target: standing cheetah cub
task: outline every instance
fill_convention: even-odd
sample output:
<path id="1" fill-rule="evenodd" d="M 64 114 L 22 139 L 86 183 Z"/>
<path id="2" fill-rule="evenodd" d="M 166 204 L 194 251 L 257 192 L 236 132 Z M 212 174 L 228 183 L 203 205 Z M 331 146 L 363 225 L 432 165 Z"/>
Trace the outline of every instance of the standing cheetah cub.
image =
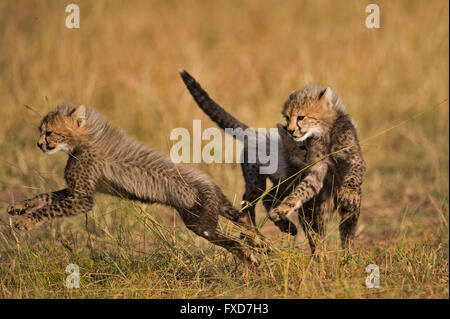
<path id="1" fill-rule="evenodd" d="M 287 131 L 297 143 L 303 143 L 306 148 L 306 161 L 309 165 L 302 180 L 288 196 L 284 198 L 280 205 L 275 208 L 269 213 L 269 217 L 276 222 L 285 219 L 288 214 L 298 210 L 300 222 L 309 240 L 312 252 L 314 253 L 317 240 L 323 237 L 325 230 L 324 220 L 327 214 L 338 207 L 341 218 L 339 226 L 342 247 L 347 248 L 354 238 L 356 226 L 360 213 L 361 187 L 366 168 L 353 121 L 347 113 L 341 98 L 330 88 L 314 85 L 310 85 L 292 93 L 284 106 L 283 113 L 287 122 L 286 127 Z"/>
<path id="2" fill-rule="evenodd" d="M 132 139 L 119 129 L 109 125 L 101 115 L 92 109 L 82 105 L 64 104 L 45 116 L 39 125 L 40 137 L 37 145 L 44 153 L 51 154 L 62 151 L 69 155 L 64 174 L 67 188 L 46 194 L 42 194 L 18 204 L 10 206 L 7 210 L 8 214 L 15 215 L 12 226 L 18 229 L 30 229 L 57 217 L 71 216 L 90 211 L 94 205 L 94 194 L 98 192 L 147 203 L 159 203 L 174 207 L 180 215 L 188 229 L 215 244 L 224 247 L 245 261 L 259 262 L 252 250 L 246 247 L 238 241 L 229 237 L 218 230 L 218 214 L 244 226 L 249 227 L 239 220 L 240 214 L 225 197 L 221 191 L 207 175 L 193 168 L 174 164 L 166 155 L 147 147 Z"/>
<path id="3" fill-rule="evenodd" d="M 360 212 L 361 186 L 366 169 L 359 144 L 354 123 L 346 111 L 345 106 L 338 94 L 331 89 L 322 86 L 310 85 L 292 93 L 286 103 L 283 112 L 288 125 L 277 124 L 280 140 L 278 153 L 279 163 L 278 169 L 274 174 L 264 175 L 259 172 L 260 163 L 250 163 L 244 160 L 242 170 L 245 180 L 245 192 L 243 198 L 243 210 L 248 215 L 251 222 L 255 224 L 255 205 L 266 189 L 266 177 L 275 185 L 262 199 L 270 219 L 284 232 L 297 235 L 297 228 L 286 216 L 294 211 L 298 211 L 300 223 L 309 240 L 311 251 L 315 252 L 317 240 L 325 234 L 324 221 L 328 214 L 340 206 L 341 221 L 339 226 L 342 246 L 347 248 L 354 236 L 356 225 Z M 240 128 L 244 129 L 248 127 L 223 109 L 203 90 L 198 82 L 185 70 L 180 70 L 180 74 L 189 91 L 201 109 L 222 128 Z M 330 154 L 332 155 L 313 165 L 308 166 Z M 297 173 L 308 167 L 301 175 Z"/>

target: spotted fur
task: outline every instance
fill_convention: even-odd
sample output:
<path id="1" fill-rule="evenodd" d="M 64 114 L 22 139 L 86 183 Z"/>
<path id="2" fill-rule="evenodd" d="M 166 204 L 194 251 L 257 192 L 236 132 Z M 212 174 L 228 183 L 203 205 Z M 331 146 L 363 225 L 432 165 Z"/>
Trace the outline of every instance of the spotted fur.
<path id="1" fill-rule="evenodd" d="M 72 216 L 90 211 L 94 205 L 94 195 L 98 192 L 147 203 L 159 203 L 173 207 L 177 210 L 187 227 L 196 234 L 227 249 L 245 261 L 258 262 L 254 252 L 240 242 L 222 233 L 218 228 L 218 216 L 221 215 L 248 228 L 250 226 L 240 221 L 241 213 L 235 209 L 209 177 L 202 172 L 190 167 L 174 164 L 167 156 L 132 139 L 121 130 L 108 124 L 106 120 L 93 109 L 82 105 L 64 104 L 44 117 L 39 127 L 40 133 L 38 144 L 42 151 L 49 154 L 59 151 L 66 152 L 69 156 L 64 174 L 67 188 L 38 196 L 11 206 L 6 210 L 9 214 L 14 215 L 13 226 L 18 229 L 29 229 L 49 221 L 54 218 Z"/>
<path id="2" fill-rule="evenodd" d="M 300 142 L 304 144 L 307 150 L 306 161 L 309 165 L 304 178 L 287 197 L 283 199 L 282 203 L 270 212 L 270 218 L 276 221 L 284 218 L 294 211 L 299 211 L 299 220 L 309 240 L 313 253 L 318 240 L 322 239 L 325 232 L 325 217 L 334 209 L 338 208 L 341 218 L 339 227 L 342 247 L 347 248 L 352 243 L 355 233 L 356 225 L 360 214 L 361 192 L 361 187 L 366 168 L 359 143 L 354 122 L 347 113 L 345 107 L 337 93 L 330 88 L 313 85 L 303 88 L 291 94 L 285 105 L 282 113 L 286 119 L 286 129 L 296 142 Z"/>

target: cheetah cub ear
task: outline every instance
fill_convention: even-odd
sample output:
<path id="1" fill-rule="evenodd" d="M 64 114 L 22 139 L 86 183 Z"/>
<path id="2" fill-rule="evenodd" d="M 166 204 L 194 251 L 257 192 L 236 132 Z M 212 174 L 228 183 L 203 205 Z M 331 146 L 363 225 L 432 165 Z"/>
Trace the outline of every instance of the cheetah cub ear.
<path id="1" fill-rule="evenodd" d="M 326 107 L 332 108 L 333 106 L 332 98 L 333 94 L 332 89 L 329 87 L 328 86 L 319 97 L 319 101 L 323 103 L 323 105 L 328 106 Z"/>
<path id="2" fill-rule="evenodd" d="M 78 127 L 81 127 L 85 125 L 86 121 L 86 108 L 84 105 L 80 105 L 72 112 L 71 116 L 73 120 L 77 122 Z"/>

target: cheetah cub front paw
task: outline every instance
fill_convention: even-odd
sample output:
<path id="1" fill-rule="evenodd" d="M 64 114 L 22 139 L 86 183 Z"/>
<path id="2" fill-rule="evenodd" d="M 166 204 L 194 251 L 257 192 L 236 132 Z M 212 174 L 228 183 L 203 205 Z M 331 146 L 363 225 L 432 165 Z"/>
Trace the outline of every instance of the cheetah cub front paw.
<path id="1" fill-rule="evenodd" d="M 39 224 L 39 222 L 33 218 L 28 216 L 17 216 L 12 219 L 12 220 L 11 224 L 14 229 L 21 230 L 29 230 L 35 227 Z"/>
<path id="2" fill-rule="evenodd" d="M 360 201 L 361 197 L 359 193 L 355 190 L 351 188 L 345 187 L 340 190 L 339 195 L 339 201 L 343 208 L 350 211 L 356 210 L 360 205 Z"/>
<path id="3" fill-rule="evenodd" d="M 271 219 L 274 224 L 280 229 L 280 231 L 287 233 L 293 236 L 297 235 L 297 228 L 294 223 L 293 223 L 286 217 L 287 213 L 286 210 L 281 210 L 278 208 L 273 208 L 269 213 L 269 219 Z"/>

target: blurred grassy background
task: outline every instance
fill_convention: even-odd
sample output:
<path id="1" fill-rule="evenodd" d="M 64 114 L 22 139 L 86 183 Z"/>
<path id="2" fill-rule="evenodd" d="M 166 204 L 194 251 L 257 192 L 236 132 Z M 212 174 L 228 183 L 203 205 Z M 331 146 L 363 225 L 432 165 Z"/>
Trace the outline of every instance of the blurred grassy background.
<path id="1" fill-rule="evenodd" d="M 272 127 L 281 120 L 281 106 L 291 91 L 313 82 L 329 85 L 338 91 L 356 121 L 368 168 L 355 254 L 349 258 L 338 251 L 336 221 L 328 228 L 329 248 L 318 261 L 309 259 L 307 242 L 302 234 L 290 240 L 266 222 L 262 229 L 281 250 L 266 259 L 260 271 L 247 274 L 229 255 L 188 233 L 171 209 L 123 202 L 98 196 L 96 208 L 89 215 L 56 221 L 35 231 L 14 237 L 4 222 L 0 231 L 0 297 L 292 297 L 296 298 L 347 297 L 411 297 L 448 298 L 449 104 L 435 105 L 449 96 L 449 9 L 447 1 L 376 1 L 381 10 L 381 29 L 366 29 L 366 1 L 77 1 L 81 14 L 81 29 L 65 28 L 65 1 L 0 1 L 0 218 L 6 222 L 5 207 L 10 202 L 63 186 L 64 154 L 45 156 L 36 148 L 38 116 L 22 105 L 30 105 L 42 115 L 62 102 L 77 102 L 95 107 L 108 119 L 145 143 L 169 154 L 169 133 L 176 127 L 192 128 L 192 119 L 202 119 L 203 128 L 215 126 L 194 103 L 176 72 L 182 67 L 194 75 L 214 98 L 242 121 L 254 127 Z M 207 172 L 237 206 L 245 186 L 238 164 L 191 164 Z M 63 288 L 64 269 L 69 262 L 79 263 L 82 274 L 82 289 L 74 291 Z M 365 266 L 370 263 L 380 264 L 381 288 L 372 290 L 365 288 Z M 423 115 L 379 136 L 373 136 L 427 110 Z M 257 214 L 260 221 L 266 216 L 259 204 Z M 142 225 L 143 220 L 152 221 L 151 226 Z"/>

